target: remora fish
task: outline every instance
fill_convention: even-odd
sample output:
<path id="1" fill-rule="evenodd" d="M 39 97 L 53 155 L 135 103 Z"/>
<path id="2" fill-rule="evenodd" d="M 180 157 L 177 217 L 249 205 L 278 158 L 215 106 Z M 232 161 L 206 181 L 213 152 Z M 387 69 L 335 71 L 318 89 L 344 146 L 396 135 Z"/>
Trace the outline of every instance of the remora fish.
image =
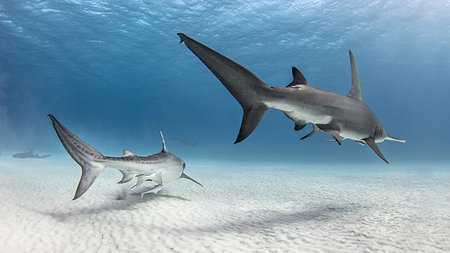
<path id="1" fill-rule="evenodd" d="M 220 81 L 241 105 L 243 109 L 243 118 L 240 130 L 235 143 L 239 143 L 248 137 L 255 129 L 268 109 L 273 108 L 280 110 L 289 118 L 295 122 L 295 131 L 301 130 L 309 123 L 313 124 L 313 131 L 301 139 L 307 138 L 323 131 L 327 133 L 341 146 L 341 139 L 351 139 L 361 144 L 366 144 L 383 160 L 388 163 L 376 144 L 385 140 L 403 142 L 407 141 L 390 136 L 377 118 L 362 99 L 359 76 L 353 53 L 349 51 L 352 75 L 352 84 L 350 92 L 347 96 L 315 88 L 309 84 L 302 73 L 296 68 L 292 67 L 293 81 L 286 87 L 270 87 L 264 82 L 244 67 L 182 33 L 178 33 L 180 43 L 184 42 L 189 49 L 199 58 Z"/>
<path id="2" fill-rule="evenodd" d="M 95 149 L 77 137 L 61 124 L 53 115 L 49 114 L 51 120 L 54 128 L 61 142 L 71 157 L 79 164 L 82 169 L 82 174 L 73 200 L 82 196 L 92 184 L 96 178 L 105 167 L 115 168 L 123 174 L 123 178 L 118 183 L 125 183 L 130 181 L 137 176 L 137 182 L 134 187 L 141 185 L 146 181 L 151 181 L 157 184 L 155 187 L 141 194 L 141 198 L 145 194 L 151 192 L 157 192 L 166 183 L 174 181 L 179 178 L 185 178 L 194 182 L 202 186 L 202 185 L 184 173 L 185 165 L 184 161 L 168 151 L 165 144 L 164 137 L 160 131 L 162 142 L 162 151 L 156 154 L 144 157 L 135 155 L 134 153 L 128 150 L 123 150 L 123 157 L 112 157 L 104 156 Z"/>

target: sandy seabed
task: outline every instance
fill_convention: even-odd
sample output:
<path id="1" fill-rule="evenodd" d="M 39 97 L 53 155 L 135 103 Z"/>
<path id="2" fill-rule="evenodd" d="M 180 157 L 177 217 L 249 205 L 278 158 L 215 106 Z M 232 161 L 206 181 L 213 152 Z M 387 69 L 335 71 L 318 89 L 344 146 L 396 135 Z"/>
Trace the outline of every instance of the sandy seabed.
<path id="1" fill-rule="evenodd" d="M 132 184 L 118 185 L 121 175 L 117 170 L 105 169 L 84 196 L 75 201 L 71 201 L 82 170 L 71 159 L 18 160 L 2 156 L 0 162 L 0 252 L 373 252 L 383 251 L 388 252 L 450 252 L 450 166 L 426 165 L 404 166 L 388 165 L 335 166 L 301 165 L 288 167 L 210 166 L 198 165 L 188 166 L 186 173 L 203 184 L 204 188 L 186 180 L 180 180 L 168 185 L 156 195 L 150 194 L 141 199 L 138 195 L 130 194 L 124 199 L 118 200 Z"/>

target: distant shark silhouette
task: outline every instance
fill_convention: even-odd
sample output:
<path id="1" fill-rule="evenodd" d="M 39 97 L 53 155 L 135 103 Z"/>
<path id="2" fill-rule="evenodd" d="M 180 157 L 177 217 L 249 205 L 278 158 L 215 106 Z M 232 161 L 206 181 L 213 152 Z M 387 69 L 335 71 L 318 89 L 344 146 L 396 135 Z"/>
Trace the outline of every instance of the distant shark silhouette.
<path id="1" fill-rule="evenodd" d="M 293 81 L 286 87 L 270 87 L 247 69 L 235 62 L 189 37 L 182 33 L 177 33 L 181 40 L 209 69 L 222 83 L 241 105 L 243 109 L 243 118 L 240 130 L 235 143 L 239 143 L 248 137 L 255 129 L 268 109 L 273 108 L 280 110 L 289 118 L 295 122 L 295 131 L 301 130 L 309 123 L 313 124 L 312 132 L 300 139 L 305 139 L 323 131 L 327 133 L 341 146 L 341 139 L 351 139 L 361 144 L 366 144 L 383 160 L 388 163 L 376 144 L 385 140 L 403 142 L 407 140 L 394 138 L 388 134 L 378 119 L 362 99 L 359 76 L 353 53 L 349 51 L 352 75 L 352 84 L 350 92 L 347 96 L 315 88 L 310 85 L 298 68 L 292 67 Z"/>
<path id="2" fill-rule="evenodd" d="M 174 137 L 176 138 L 172 138 L 176 141 L 180 143 L 184 144 L 188 146 L 194 147 L 200 143 L 199 141 L 192 141 L 188 139 L 178 137 Z"/>
<path id="3" fill-rule="evenodd" d="M 82 168 L 82 174 L 73 200 L 82 196 L 92 184 L 96 178 L 105 167 L 115 168 L 123 174 L 123 178 L 117 183 L 125 183 L 130 181 L 135 177 L 137 177 L 136 187 L 142 184 L 146 181 L 151 181 L 157 184 L 154 187 L 140 194 L 142 198 L 144 194 L 152 192 L 157 193 L 162 187 L 166 183 L 174 181 L 181 177 L 192 181 L 202 186 L 202 185 L 184 173 L 185 165 L 184 161 L 168 151 L 165 144 L 164 137 L 160 131 L 162 142 L 162 151 L 156 154 L 144 157 L 135 155 L 134 153 L 128 150 L 123 150 L 123 157 L 110 157 L 104 156 L 99 152 L 73 134 L 58 121 L 53 115 L 49 114 L 51 120 L 54 128 L 61 142 L 69 154 Z"/>
<path id="4" fill-rule="evenodd" d="M 42 159 L 50 157 L 52 155 L 39 155 L 37 152 L 36 154 L 31 151 L 27 151 L 29 152 L 17 153 L 13 154 L 13 158 L 18 158 L 22 159 L 29 158 L 35 158 Z"/>

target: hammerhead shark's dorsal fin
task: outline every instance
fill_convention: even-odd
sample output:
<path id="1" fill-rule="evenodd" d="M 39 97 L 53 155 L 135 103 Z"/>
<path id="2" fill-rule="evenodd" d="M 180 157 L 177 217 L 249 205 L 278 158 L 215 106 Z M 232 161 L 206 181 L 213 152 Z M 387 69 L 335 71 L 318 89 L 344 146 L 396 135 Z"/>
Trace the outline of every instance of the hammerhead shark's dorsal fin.
<path id="1" fill-rule="evenodd" d="M 352 83 L 350 93 L 347 95 L 350 97 L 363 101 L 362 98 L 360 83 L 360 81 L 357 67 L 355 59 L 353 54 L 351 50 L 349 50 L 350 62 L 351 66 L 352 78 Z"/>
<path id="2" fill-rule="evenodd" d="M 296 67 L 292 67 L 293 81 L 286 87 L 291 87 L 297 85 L 309 85 L 306 79 L 302 73 Z"/>
<path id="3" fill-rule="evenodd" d="M 195 180 L 188 176 L 183 172 L 180 177 L 180 178 L 184 178 L 190 180 L 199 185 L 202 187 L 203 187 L 202 184 L 201 184 Z"/>
<path id="4" fill-rule="evenodd" d="M 124 157 L 137 156 L 131 151 L 127 150 L 123 150 L 123 153 L 122 157 Z"/>
<path id="5" fill-rule="evenodd" d="M 374 152 L 383 160 L 387 163 L 389 163 L 382 153 L 381 152 L 378 147 L 374 139 L 375 138 L 370 137 L 368 138 L 363 139 Z"/>
<path id="6" fill-rule="evenodd" d="M 163 134 L 160 130 L 160 134 L 162 143 L 162 148 L 161 152 L 166 153 L 169 151 L 167 150 Z"/>

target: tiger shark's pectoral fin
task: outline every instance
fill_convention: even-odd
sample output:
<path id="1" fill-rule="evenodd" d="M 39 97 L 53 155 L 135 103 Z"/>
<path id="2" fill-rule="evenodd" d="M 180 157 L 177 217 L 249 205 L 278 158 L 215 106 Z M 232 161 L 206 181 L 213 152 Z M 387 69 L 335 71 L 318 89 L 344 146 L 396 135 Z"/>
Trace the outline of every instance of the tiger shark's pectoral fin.
<path id="1" fill-rule="evenodd" d="M 161 172 L 157 172 L 149 176 L 146 180 L 146 181 L 150 181 L 154 182 L 159 185 L 163 184 L 162 183 L 162 181 Z"/>
<path id="2" fill-rule="evenodd" d="M 375 142 L 374 138 L 370 137 L 368 138 L 363 139 L 374 152 L 383 160 L 387 163 L 389 163 L 380 150 Z"/>
<path id="3" fill-rule="evenodd" d="M 117 183 L 120 184 L 126 183 L 130 181 L 134 178 L 134 176 L 136 175 L 128 173 L 121 171 L 121 172 L 123 175 L 122 179 Z"/>
<path id="4" fill-rule="evenodd" d="M 303 140 L 319 133 L 323 131 L 314 124 L 313 125 L 312 124 L 313 128 L 311 132 L 305 136 L 304 136 L 300 139 Z"/>
<path id="5" fill-rule="evenodd" d="M 202 187 L 203 187 L 202 184 L 201 184 L 195 180 L 188 176 L 184 173 L 182 173 L 180 177 L 180 178 L 184 178 L 190 180 L 199 185 Z"/>

